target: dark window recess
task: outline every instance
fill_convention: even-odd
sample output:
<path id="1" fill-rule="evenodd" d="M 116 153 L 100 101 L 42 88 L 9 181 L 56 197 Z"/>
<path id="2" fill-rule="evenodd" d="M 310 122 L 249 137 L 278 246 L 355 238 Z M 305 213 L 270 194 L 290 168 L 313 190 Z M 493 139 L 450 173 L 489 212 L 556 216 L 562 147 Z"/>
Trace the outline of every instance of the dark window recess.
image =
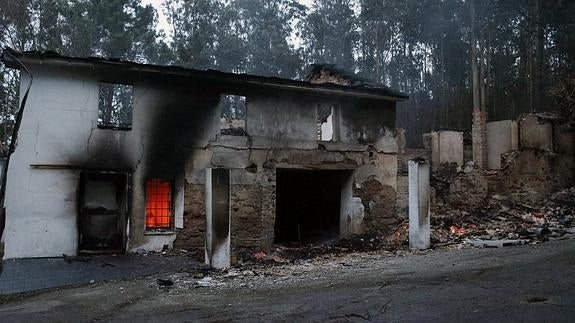
<path id="1" fill-rule="evenodd" d="M 243 136 L 247 135 L 246 130 L 246 97 L 234 95 L 222 95 L 220 99 L 221 117 L 221 134 L 226 135 L 232 135 Z"/>
<path id="2" fill-rule="evenodd" d="M 132 128 L 132 115 L 133 85 L 119 84 L 101 82 L 99 88 L 98 126 L 98 127 L 103 128 L 123 129 L 128 130 Z"/>

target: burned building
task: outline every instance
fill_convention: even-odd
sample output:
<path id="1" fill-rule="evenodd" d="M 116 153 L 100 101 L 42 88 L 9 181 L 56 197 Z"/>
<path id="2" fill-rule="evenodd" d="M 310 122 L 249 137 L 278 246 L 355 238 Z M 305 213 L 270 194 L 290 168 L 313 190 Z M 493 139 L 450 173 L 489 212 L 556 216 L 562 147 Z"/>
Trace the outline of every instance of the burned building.
<path id="1" fill-rule="evenodd" d="M 322 76 L 309 78 L 305 81 L 142 64 L 97 58 L 77 58 L 45 53 L 5 50 L 3 58 L 5 66 L 21 70 L 21 123 L 17 135 L 17 144 L 9 159 L 5 197 L 6 226 L 4 232 L 5 258 L 50 257 L 83 253 L 159 251 L 167 247 L 186 250 L 216 267 L 224 267 L 247 253 L 268 249 L 275 243 L 313 243 L 365 232 L 389 234 L 397 220 L 395 216 L 397 169 L 397 144 L 394 132 L 396 102 L 408 97 L 387 87 L 354 81 L 350 75 L 333 77 L 327 67 L 315 66 Z"/>

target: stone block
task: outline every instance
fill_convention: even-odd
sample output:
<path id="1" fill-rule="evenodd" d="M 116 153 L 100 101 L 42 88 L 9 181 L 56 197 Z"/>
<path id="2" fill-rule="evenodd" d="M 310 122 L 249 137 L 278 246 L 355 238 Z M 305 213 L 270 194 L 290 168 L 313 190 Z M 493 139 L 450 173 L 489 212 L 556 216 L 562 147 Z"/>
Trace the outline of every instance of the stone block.
<path id="1" fill-rule="evenodd" d="M 435 171 L 441 164 L 448 164 L 455 163 L 460 166 L 463 165 L 463 133 L 458 131 L 439 131 L 431 133 L 431 154 L 432 158 L 431 163 Z"/>
<path id="2" fill-rule="evenodd" d="M 525 149 L 535 149 L 553 151 L 553 125 L 551 120 L 546 118 L 541 118 L 534 114 L 529 114 L 519 121 L 520 141 L 520 148 Z"/>
<path id="3" fill-rule="evenodd" d="M 518 131 L 517 122 L 513 120 L 504 120 L 502 121 L 490 122 L 486 124 L 487 136 L 487 144 L 488 166 L 489 169 L 501 169 L 501 155 L 510 151 L 518 149 Z"/>

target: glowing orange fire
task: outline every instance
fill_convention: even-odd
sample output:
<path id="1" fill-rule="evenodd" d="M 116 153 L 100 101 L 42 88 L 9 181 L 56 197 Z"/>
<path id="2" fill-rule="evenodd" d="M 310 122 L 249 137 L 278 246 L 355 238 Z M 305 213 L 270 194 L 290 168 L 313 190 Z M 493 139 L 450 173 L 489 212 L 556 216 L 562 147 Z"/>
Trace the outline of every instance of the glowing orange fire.
<path id="1" fill-rule="evenodd" d="M 453 225 L 451 226 L 450 227 L 450 231 L 452 234 L 461 235 L 465 234 L 465 229 L 463 227 L 459 228 L 457 226 Z"/>
<path id="2" fill-rule="evenodd" d="M 152 229 L 167 228 L 171 228 L 171 205 L 170 182 L 159 179 L 151 179 L 146 184 L 146 227 Z"/>

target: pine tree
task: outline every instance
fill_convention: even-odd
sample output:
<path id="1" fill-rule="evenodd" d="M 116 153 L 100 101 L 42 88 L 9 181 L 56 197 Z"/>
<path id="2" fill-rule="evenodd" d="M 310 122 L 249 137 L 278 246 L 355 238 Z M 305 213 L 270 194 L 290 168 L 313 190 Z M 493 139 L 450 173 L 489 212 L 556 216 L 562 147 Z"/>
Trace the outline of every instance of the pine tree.
<path id="1" fill-rule="evenodd" d="M 304 51 L 307 63 L 328 63 L 335 64 L 342 68 L 351 71 L 355 71 L 355 51 L 359 37 L 357 26 L 358 22 L 352 7 L 352 2 L 349 0 L 315 0 L 311 9 L 301 24 L 301 30 L 304 41 L 305 47 Z"/>
<path id="2" fill-rule="evenodd" d="M 292 35 L 294 22 L 301 17 L 304 7 L 295 0 L 235 0 L 233 5 L 240 15 L 240 23 L 246 43 L 246 71 L 254 74 L 279 76 L 286 78 L 293 78 L 298 74 L 302 66 L 300 54 L 288 40 Z"/>

